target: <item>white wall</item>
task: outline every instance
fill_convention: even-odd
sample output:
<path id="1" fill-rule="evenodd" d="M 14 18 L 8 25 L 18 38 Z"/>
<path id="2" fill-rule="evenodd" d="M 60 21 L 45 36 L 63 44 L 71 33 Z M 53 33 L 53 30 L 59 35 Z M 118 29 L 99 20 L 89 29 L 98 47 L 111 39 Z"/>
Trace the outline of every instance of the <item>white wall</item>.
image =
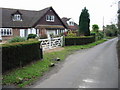
<path id="1" fill-rule="evenodd" d="M 21 37 L 25 37 L 25 29 L 20 29 L 20 35 Z"/>
<path id="2" fill-rule="evenodd" d="M 57 35 L 61 35 L 59 34 L 69 31 L 67 29 L 63 30 L 56 29 L 58 30 L 45 30 L 47 31 L 46 35 L 47 33 L 48 38 L 50 38 L 50 34 L 54 34 L 56 36 Z M 56 34 L 56 32 L 57 32 L 57 33 Z"/>
<path id="3" fill-rule="evenodd" d="M 37 30 L 34 28 L 30 28 L 28 29 L 20 29 L 20 36 L 23 37 L 27 37 L 25 36 L 31 34 L 36 34 L 37 33 L 37 36 L 39 36 L 39 30 Z M 26 35 L 25 34 L 26 31 Z M 37 31 L 37 32 L 36 32 L 36 31 Z"/>
<path id="4" fill-rule="evenodd" d="M 28 29 L 28 34 L 36 34 L 36 29 L 35 28 L 32 28 Z"/>

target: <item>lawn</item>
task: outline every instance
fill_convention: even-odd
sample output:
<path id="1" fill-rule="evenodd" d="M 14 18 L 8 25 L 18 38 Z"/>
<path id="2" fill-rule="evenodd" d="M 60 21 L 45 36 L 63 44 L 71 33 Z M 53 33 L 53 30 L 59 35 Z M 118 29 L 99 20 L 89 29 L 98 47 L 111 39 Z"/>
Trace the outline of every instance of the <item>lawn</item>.
<path id="1" fill-rule="evenodd" d="M 25 87 L 26 85 L 30 85 L 31 83 L 39 78 L 44 75 L 45 72 L 50 70 L 52 68 L 48 66 L 52 65 L 50 64 L 53 63 L 57 63 L 58 61 L 53 60 L 58 57 L 59 59 L 60 57 L 61 61 L 65 60 L 66 57 L 71 54 L 75 51 L 82 49 L 85 49 L 90 48 L 101 43 L 105 42 L 107 40 L 103 39 L 105 40 L 100 40 L 90 44 L 84 45 L 74 46 L 70 46 L 64 47 L 64 50 L 60 51 L 53 52 L 49 53 L 45 53 L 44 55 L 44 59 L 42 60 L 40 60 L 36 62 L 31 63 L 31 64 L 24 67 L 13 70 L 3 75 L 3 79 L 2 84 L 5 85 L 12 85 L 12 84 L 16 86 L 17 87 Z"/>
<path id="2" fill-rule="evenodd" d="M 116 37 L 117 36 L 109 37 L 107 35 L 106 39 L 112 39 Z"/>

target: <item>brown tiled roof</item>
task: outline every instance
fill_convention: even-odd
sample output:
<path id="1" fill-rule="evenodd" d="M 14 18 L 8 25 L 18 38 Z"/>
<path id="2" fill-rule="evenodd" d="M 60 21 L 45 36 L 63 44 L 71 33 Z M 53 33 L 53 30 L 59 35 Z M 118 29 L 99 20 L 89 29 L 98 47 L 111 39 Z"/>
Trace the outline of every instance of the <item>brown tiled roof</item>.
<path id="1" fill-rule="evenodd" d="M 44 14 L 45 16 L 45 12 L 46 14 L 48 10 L 52 8 L 53 7 L 49 7 L 42 10 L 38 11 L 25 10 L 17 9 L 2 8 L 0 8 L 0 27 L 11 28 L 24 28 L 35 27 L 36 24 L 39 19 L 40 21 L 40 19 Z M 15 13 L 16 11 L 22 14 L 22 17 L 23 21 L 13 21 L 11 15 Z M 2 21 L 1 19 L 2 16 Z"/>
<path id="2" fill-rule="evenodd" d="M 68 29 L 69 27 L 67 23 L 68 20 L 69 22 L 70 18 L 63 17 L 62 19 L 63 23 L 67 26 Z"/>

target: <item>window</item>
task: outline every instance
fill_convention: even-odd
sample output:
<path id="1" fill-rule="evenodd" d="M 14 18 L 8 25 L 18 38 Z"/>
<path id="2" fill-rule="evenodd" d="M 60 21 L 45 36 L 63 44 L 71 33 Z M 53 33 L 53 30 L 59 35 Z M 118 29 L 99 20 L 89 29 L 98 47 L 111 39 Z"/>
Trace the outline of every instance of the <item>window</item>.
<path id="1" fill-rule="evenodd" d="M 55 34 L 57 35 L 57 30 L 55 30 Z"/>
<path id="2" fill-rule="evenodd" d="M 69 24 L 70 26 L 74 26 L 74 22 L 70 21 Z"/>
<path id="3" fill-rule="evenodd" d="M 0 28 L 0 32 L 1 36 L 11 36 L 12 34 L 12 29 L 10 28 Z"/>
<path id="4" fill-rule="evenodd" d="M 46 17 L 46 21 L 54 22 L 55 18 L 53 15 L 47 15 Z"/>
<path id="5" fill-rule="evenodd" d="M 13 21 L 22 21 L 22 18 L 20 14 L 14 14 L 13 17 Z"/>

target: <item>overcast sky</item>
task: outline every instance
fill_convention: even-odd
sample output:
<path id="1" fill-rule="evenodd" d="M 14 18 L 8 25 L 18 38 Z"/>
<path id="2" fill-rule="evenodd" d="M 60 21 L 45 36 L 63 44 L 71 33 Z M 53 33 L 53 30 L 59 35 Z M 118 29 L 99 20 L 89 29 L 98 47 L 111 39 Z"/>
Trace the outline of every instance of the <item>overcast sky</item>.
<path id="1" fill-rule="evenodd" d="M 113 23 L 115 23 L 118 21 L 116 20 L 117 16 L 118 4 L 117 4 L 119 0 L 0 0 L 0 7 L 9 8 L 21 9 L 34 10 L 40 10 L 50 6 L 52 6 L 57 13 L 61 18 L 64 17 L 72 18 L 77 24 L 79 21 L 79 17 L 81 12 L 84 7 L 86 7 L 89 11 L 91 23 L 90 23 L 91 25 L 96 24 L 98 24 L 100 28 L 101 29 L 102 29 L 103 23 L 103 16 L 104 18 L 104 23 L 105 25 Z"/>

